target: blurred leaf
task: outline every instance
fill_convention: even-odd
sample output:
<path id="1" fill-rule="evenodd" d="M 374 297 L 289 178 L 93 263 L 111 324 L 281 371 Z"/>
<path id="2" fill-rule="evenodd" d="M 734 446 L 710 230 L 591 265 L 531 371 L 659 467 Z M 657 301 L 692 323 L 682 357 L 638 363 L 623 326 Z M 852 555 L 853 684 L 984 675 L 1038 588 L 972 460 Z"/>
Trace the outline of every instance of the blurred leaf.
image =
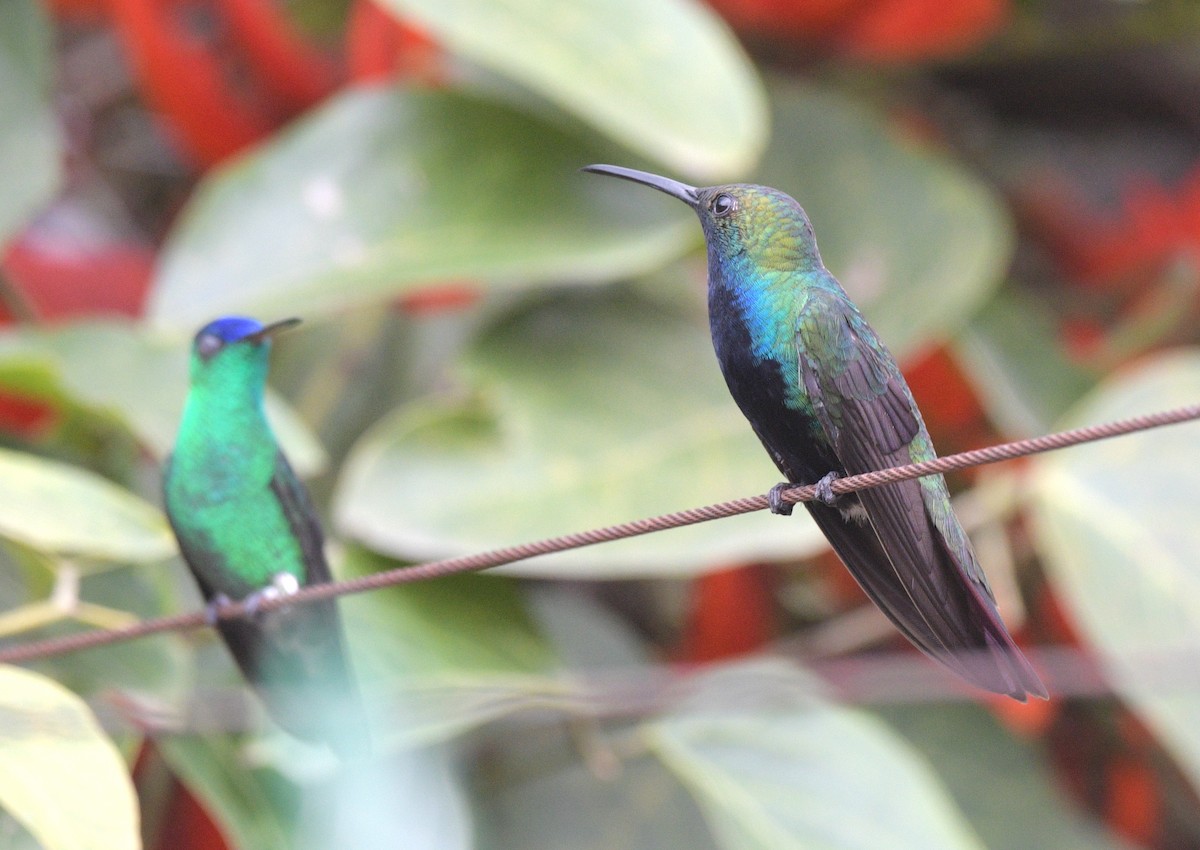
<path id="1" fill-rule="evenodd" d="M 650 661 L 649 652 L 632 627 L 613 612 L 585 593 L 575 588 L 555 583 L 535 585 L 528 590 L 528 602 L 532 615 L 568 669 L 577 672 L 596 669 L 606 671 L 646 664 Z"/>
<path id="2" fill-rule="evenodd" d="M 1094 647 L 1114 687 L 1167 746 L 1196 787 L 1200 787 L 1200 527 L 1195 515 L 1200 499 L 1200 463 L 1195 462 L 1200 425 L 1191 423 L 1072 448 L 1036 457 L 1029 468 L 1030 499 L 1038 548 L 1055 590 L 1090 647 Z M 1064 426 L 1095 424 L 1200 401 L 1200 349 L 1183 349 L 1150 358 L 1103 384 L 1070 412 Z"/>
<path id="3" fill-rule="evenodd" d="M 476 806 L 480 822 L 481 846 L 505 850 L 631 850 L 687 848 L 691 850 L 717 850 L 715 843 L 694 800 L 672 774 L 656 759 L 643 757 L 621 761 L 618 776 L 601 778 L 579 760 L 577 745 L 559 733 L 550 743 L 528 732 L 519 737 L 498 735 L 489 748 L 488 783 L 477 796 Z"/>
<path id="4" fill-rule="evenodd" d="M 43 846 L 15 819 L 6 812 L 0 809 L 0 835 L 4 836 L 4 850 L 44 850 Z"/>
<path id="5" fill-rule="evenodd" d="M 268 771 L 254 768 L 241 756 L 235 739 L 228 736 L 169 735 L 156 739 L 156 747 L 175 775 L 190 790 L 219 825 L 233 848 L 246 850 L 293 850 L 290 826 L 293 815 L 288 811 L 283 811 L 276 797 L 265 784 Z"/>
<path id="6" fill-rule="evenodd" d="M 1004 276 L 1015 240 L 1006 213 L 983 183 L 949 159 L 905 140 L 879 116 L 832 90 L 781 84 L 772 87 L 775 133 L 757 180 L 792 194 L 810 214 L 824 260 L 856 302 L 860 304 L 891 351 L 899 357 L 930 341 L 951 337 L 984 302 Z"/>
<path id="7" fill-rule="evenodd" d="M 941 780 L 990 850 L 1131 850 L 1128 846 L 1074 807 L 1034 746 L 1011 735 L 987 710 L 975 705 L 921 705 L 896 705 L 876 710 L 900 733 L 927 756 Z"/>
<path id="8" fill-rule="evenodd" d="M 706 327 L 624 291 L 572 292 L 533 301 L 492 326 L 467 353 L 461 370 L 475 394 L 461 401 L 444 400 L 406 407 L 371 430 L 349 456 L 335 499 L 335 521 L 342 533 L 382 552 L 414 560 L 449 556 L 764 492 L 780 478 L 722 383 Z M 601 578 L 663 574 L 693 574 L 725 564 L 802 557 L 825 545 L 807 516 L 784 519 L 763 512 L 524 562 L 502 569 L 516 574 Z"/>
<path id="9" fill-rule="evenodd" d="M 379 721 L 371 736 L 377 741 L 405 744 L 440 740 L 517 709 L 557 689 L 554 676 L 556 657 L 531 623 L 513 580 L 489 575 L 461 575 L 403 585 L 343 599 L 342 604 L 358 677 L 368 704 L 375 703 L 371 715 Z M 342 563 L 338 576 L 351 578 L 399 566 L 393 562 L 352 547 Z"/>
<path id="10" fill-rule="evenodd" d="M 115 418 L 135 433 L 157 457 L 165 457 L 172 449 L 188 387 L 189 341 L 153 334 L 132 323 L 95 321 L 47 329 L 15 329 L 0 334 L 0 387 L 63 404 L 77 405 Z M 266 398 L 267 414 L 293 466 L 302 475 L 311 475 L 322 470 L 327 460 L 317 440 L 286 404 L 269 391 Z"/>
<path id="11" fill-rule="evenodd" d="M 1031 298 L 1008 292 L 1000 292 L 956 339 L 955 350 L 959 361 L 968 373 L 991 418 L 1013 437 L 1024 437 L 1045 433 L 1095 382 L 1092 376 L 1065 356 L 1049 313 Z"/>
<path id="12" fill-rule="evenodd" d="M 108 561 L 152 561 L 166 558 L 175 551 L 175 543 L 163 516 L 158 509 L 129 492 L 84 469 L 20 452 L 0 448 L 0 478 L 5 484 L 0 490 L 0 534 L 43 552 Z"/>
<path id="13" fill-rule="evenodd" d="M 82 406 L 114 417 L 128 425 L 157 455 L 164 456 L 172 445 L 188 383 L 187 343 L 142 334 L 134 323 L 119 321 L 82 322 L 48 329 L 22 328 L 7 330 L 0 337 L 0 385 L 57 402 Z"/>
<path id="14" fill-rule="evenodd" d="M 705 677 L 696 694 L 649 729 L 650 746 L 694 793 L 723 848 L 798 848 L 915 848 L 981 848 L 924 761 L 888 728 L 870 716 L 822 700 L 820 684 L 790 664 L 772 661 L 722 668 Z"/>
<path id="15" fill-rule="evenodd" d="M 536 0 L 384 0 L 403 19 L 412 20 L 453 51 L 520 82 L 633 149 L 694 177 L 723 178 L 746 171 L 761 152 L 768 130 L 765 99 L 754 68 L 718 15 L 697 0 L 577 0 L 566 5 Z"/>
<path id="16" fill-rule="evenodd" d="M 139 814 L 134 790 L 122 759 L 80 698 L 54 682 L 36 673 L 12 667 L 0 667 L 0 804 L 37 838 L 45 850 L 109 850 L 140 847 Z"/>
<path id="17" fill-rule="evenodd" d="M 621 187 L 576 173 L 580 166 L 606 157 L 611 151 L 530 116 L 466 93 L 364 88 L 343 93 L 275 141 L 219 170 L 202 186 L 168 244 L 147 312 L 158 323 L 189 328 L 219 313 L 287 315 L 302 303 L 306 317 L 385 299 L 431 282 L 467 278 L 509 287 L 561 279 L 609 279 L 645 269 L 679 252 L 698 236 L 683 207 L 670 219 L 648 213 Z"/>
<path id="18" fill-rule="evenodd" d="M 283 399 L 268 389 L 264 397 L 264 408 L 266 416 L 277 439 L 292 466 L 300 476 L 305 477 L 322 474 L 328 466 L 328 457 L 317 438 L 295 411 Z"/>
<path id="19" fill-rule="evenodd" d="M 113 692 L 131 692 L 135 698 L 146 696 L 173 702 L 181 699 L 192 684 L 192 638 L 178 633 L 168 633 L 45 659 L 36 668 L 65 686 L 89 699 L 100 698 L 95 710 L 107 721 L 105 698 Z M 160 562 L 88 575 L 82 581 L 81 596 L 88 602 L 128 612 L 141 619 L 176 613 L 187 608 L 176 590 L 176 571 L 183 572 L 183 566 Z M 36 635 L 46 637 L 77 631 L 78 627 L 65 624 Z"/>
<path id="20" fill-rule="evenodd" d="M 8 0 L 0 5 L 0 184 L 5 188 L 0 195 L 0 248 L 54 194 L 60 178 L 60 150 L 56 121 L 50 101 L 53 68 L 52 35 L 42 4 L 33 0 Z"/>

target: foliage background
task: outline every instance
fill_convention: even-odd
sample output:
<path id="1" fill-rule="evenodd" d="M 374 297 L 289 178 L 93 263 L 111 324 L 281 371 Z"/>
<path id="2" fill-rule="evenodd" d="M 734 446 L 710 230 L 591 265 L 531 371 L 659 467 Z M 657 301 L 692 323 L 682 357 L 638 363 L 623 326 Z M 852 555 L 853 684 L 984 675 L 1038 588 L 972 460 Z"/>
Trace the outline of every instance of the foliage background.
<path id="1" fill-rule="evenodd" d="M 0 635 L 6 643 L 188 609 L 199 603 L 158 507 L 158 464 L 169 451 L 185 390 L 189 336 L 224 312 L 307 320 L 276 347 L 270 415 L 321 504 L 342 577 L 765 491 L 777 476 L 722 387 L 706 333 L 699 229 L 686 210 L 649 192 L 576 172 L 596 160 L 641 166 L 697 183 L 750 179 L 787 189 L 809 209 L 826 260 L 900 358 L 941 452 L 1193 402 L 1200 394 L 1196 324 L 1200 211 L 1197 15 L 1190 4 L 1047 0 L 710 0 L 536 2 L 487 0 L 10 0 L 0 5 L 0 609 Z M 352 771 L 268 728 L 211 634 L 170 635 L 0 671 L 0 794 L 6 846 L 60 848 L 436 847 L 441 848 L 1175 848 L 1200 844 L 1200 717 L 1196 427 L 1186 426 L 953 477 L 957 500 L 1010 624 L 1046 676 L 1052 700 L 1024 706 L 972 692 L 912 652 L 860 594 L 806 519 L 752 516 L 342 601 L 380 758 Z"/>

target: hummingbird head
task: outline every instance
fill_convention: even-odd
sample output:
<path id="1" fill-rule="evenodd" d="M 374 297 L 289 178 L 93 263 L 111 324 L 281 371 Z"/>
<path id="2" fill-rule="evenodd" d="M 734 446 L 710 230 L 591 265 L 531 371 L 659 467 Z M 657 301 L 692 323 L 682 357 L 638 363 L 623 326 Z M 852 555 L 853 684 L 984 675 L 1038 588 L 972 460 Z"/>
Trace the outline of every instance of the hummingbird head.
<path id="1" fill-rule="evenodd" d="M 785 270 L 808 266 L 821 267 L 821 262 L 811 224 L 805 212 L 795 200 L 779 190 L 752 184 L 732 184 L 708 187 L 695 187 L 658 175 L 613 165 L 588 165 L 581 170 L 616 177 L 649 186 L 684 202 L 696 212 L 702 225 L 711 258 L 726 262 L 739 254 L 762 267 L 778 267 Z"/>
<path id="2" fill-rule="evenodd" d="M 284 319 L 265 326 L 255 319 L 238 316 L 226 316 L 215 320 L 201 328 L 194 338 L 193 351 L 202 360 L 209 361 L 229 348 L 236 346 L 262 350 L 266 350 L 272 336 L 297 325 L 302 321 L 298 318 Z"/>
<path id="3" fill-rule="evenodd" d="M 246 373 L 248 378 L 261 376 L 260 381 L 265 381 L 266 366 L 271 337 L 300 323 L 301 319 L 291 318 L 264 325 L 254 319 L 240 316 L 228 316 L 214 320 L 199 330 L 194 338 L 191 374 L 194 383 L 214 372 Z"/>

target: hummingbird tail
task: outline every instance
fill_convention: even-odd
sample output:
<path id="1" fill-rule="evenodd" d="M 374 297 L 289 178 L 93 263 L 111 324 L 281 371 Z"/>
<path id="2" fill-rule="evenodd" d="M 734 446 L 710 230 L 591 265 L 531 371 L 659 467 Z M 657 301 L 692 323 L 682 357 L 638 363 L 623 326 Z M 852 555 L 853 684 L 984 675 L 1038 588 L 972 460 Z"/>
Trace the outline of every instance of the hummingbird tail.
<path id="1" fill-rule="evenodd" d="M 989 596 L 966 578 L 943 545 L 933 545 L 935 564 L 908 562 L 921 547 L 891 547 L 896 551 L 886 550 L 871 522 L 846 517 L 839 508 L 810 502 L 806 506 L 840 558 L 869 598 L 916 647 L 966 680 L 986 690 L 1024 701 L 1029 694 L 1047 699 L 1048 694 L 1036 672 L 1012 640 Z M 937 575 L 937 594 L 922 595 L 922 583 L 904 580 L 904 576 Z"/>

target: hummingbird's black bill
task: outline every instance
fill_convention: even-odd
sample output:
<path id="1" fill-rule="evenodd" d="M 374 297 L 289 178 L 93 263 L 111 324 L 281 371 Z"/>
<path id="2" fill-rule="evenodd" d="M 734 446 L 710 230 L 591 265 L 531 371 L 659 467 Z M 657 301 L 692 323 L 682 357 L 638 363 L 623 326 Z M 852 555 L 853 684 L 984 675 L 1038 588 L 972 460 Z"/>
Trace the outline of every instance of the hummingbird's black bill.
<path id="1" fill-rule="evenodd" d="M 293 317 L 275 322 L 265 326 L 259 330 L 242 338 L 241 341 L 257 343 L 269 338 L 281 332 L 292 328 L 300 324 L 303 321 L 297 317 Z"/>
<path id="2" fill-rule="evenodd" d="M 612 176 L 649 186 L 693 206 L 698 202 L 698 192 L 696 188 L 672 179 L 639 170 L 619 166 L 600 164 L 593 164 L 582 168 L 581 171 Z"/>

